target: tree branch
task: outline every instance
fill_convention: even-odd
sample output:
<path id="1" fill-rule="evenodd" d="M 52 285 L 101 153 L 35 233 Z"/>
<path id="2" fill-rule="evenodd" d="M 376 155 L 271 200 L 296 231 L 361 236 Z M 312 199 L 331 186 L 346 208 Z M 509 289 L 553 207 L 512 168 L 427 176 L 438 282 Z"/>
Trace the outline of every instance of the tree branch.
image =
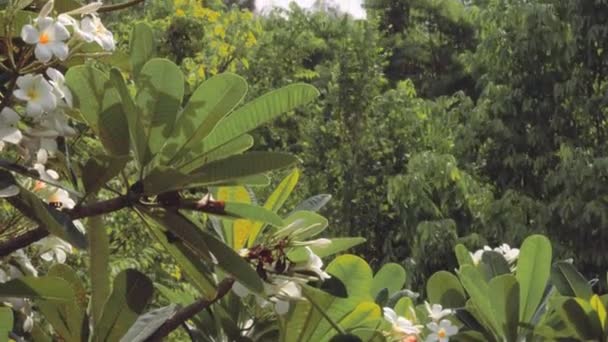
<path id="1" fill-rule="evenodd" d="M 154 342 L 161 341 L 173 331 L 180 327 L 182 324 L 224 297 L 230 290 L 234 284 L 235 280 L 231 278 L 226 278 L 219 283 L 218 287 L 218 291 L 215 297 L 211 300 L 203 299 L 198 300 L 188 306 L 183 308 L 177 312 L 161 326 L 149 337 L 146 340 L 146 342 Z"/>
<path id="2" fill-rule="evenodd" d="M 117 4 L 107 5 L 101 7 L 96 11 L 99 13 L 110 12 L 128 8 L 129 7 L 134 6 L 140 3 L 142 3 L 146 0 L 132 0 L 124 3 Z"/>

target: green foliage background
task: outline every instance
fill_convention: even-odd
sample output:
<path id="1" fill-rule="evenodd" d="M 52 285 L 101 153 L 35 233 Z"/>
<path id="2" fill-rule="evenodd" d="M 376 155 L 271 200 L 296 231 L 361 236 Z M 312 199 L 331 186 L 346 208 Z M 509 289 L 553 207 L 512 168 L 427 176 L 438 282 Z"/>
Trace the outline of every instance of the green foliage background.
<path id="1" fill-rule="evenodd" d="M 608 231 L 608 162 L 606 158 L 608 49 L 607 3 L 603 1 L 523 0 L 367 0 L 368 20 L 360 22 L 337 12 L 307 11 L 293 6 L 291 11 L 276 11 L 264 16 L 250 15 L 251 2 L 193 1 L 150 1 L 127 12 L 114 14 L 109 25 L 125 46 L 133 23 L 143 20 L 153 25 L 161 53 L 176 61 L 187 75 L 186 97 L 203 80 L 222 71 L 236 71 L 249 81 L 251 98 L 294 81 L 308 81 L 322 91 L 320 101 L 282 117 L 269 126 L 256 131 L 256 150 L 291 151 L 302 160 L 303 177 L 290 204 L 322 192 L 334 197 L 322 213 L 330 219 L 330 235 L 364 236 L 369 241 L 357 251 L 377 269 L 382 262 L 394 261 L 408 269 L 411 288 L 422 289 L 423 280 L 439 269 L 454 269 L 453 247 L 459 242 L 472 249 L 504 242 L 517 246 L 531 233 L 547 233 L 559 257 L 574 257 L 580 270 L 589 277 L 599 276 L 608 266 L 608 256 L 604 252 Z M 132 262 L 159 275 L 159 281 L 177 282 L 180 273 L 162 260 L 160 271 L 152 245 L 142 251 L 126 242 L 148 239 L 135 227 L 122 228 L 129 218 L 110 226 L 116 270 Z M 267 190 L 254 188 L 255 195 L 265 199 Z"/>

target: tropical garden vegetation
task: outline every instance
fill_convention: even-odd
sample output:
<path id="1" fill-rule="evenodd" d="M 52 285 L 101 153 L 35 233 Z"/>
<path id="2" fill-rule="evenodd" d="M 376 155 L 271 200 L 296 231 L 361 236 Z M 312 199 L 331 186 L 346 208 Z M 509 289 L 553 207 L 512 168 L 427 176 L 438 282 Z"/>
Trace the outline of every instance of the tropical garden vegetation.
<path id="1" fill-rule="evenodd" d="M 608 339 L 608 256 L 604 253 L 608 240 L 608 123 L 608 2 L 593 0 L 365 0 L 367 19 L 355 19 L 320 1 L 313 9 L 292 8 L 259 13 L 254 1 L 190 0 L 154 1 L 0 0 L 0 341 L 604 341 Z"/>

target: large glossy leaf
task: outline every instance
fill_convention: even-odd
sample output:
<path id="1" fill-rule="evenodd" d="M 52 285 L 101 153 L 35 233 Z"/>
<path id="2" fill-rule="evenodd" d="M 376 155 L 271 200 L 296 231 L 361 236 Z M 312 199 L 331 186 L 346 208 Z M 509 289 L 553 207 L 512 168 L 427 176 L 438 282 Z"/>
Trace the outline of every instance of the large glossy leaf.
<path id="1" fill-rule="evenodd" d="M 426 286 L 428 298 L 430 302 L 440 304 L 444 307 L 449 308 L 462 308 L 466 303 L 466 297 L 465 292 L 460 282 L 456 276 L 449 272 L 445 271 L 440 271 L 435 273 L 427 280 L 427 284 Z"/>
<path id="2" fill-rule="evenodd" d="M 246 81 L 242 77 L 229 73 L 225 73 L 213 77 L 203 82 L 191 96 L 188 103 L 176 124 L 171 136 L 163 149 L 163 164 L 166 160 L 170 165 L 173 161 L 179 164 L 184 158 L 191 159 L 190 151 L 195 150 L 206 136 L 214 129 L 218 122 L 232 111 L 242 100 L 246 94 L 248 89 Z"/>
<path id="3" fill-rule="evenodd" d="M 110 271 L 109 267 L 110 263 L 110 241 L 104 225 L 103 218 L 99 216 L 93 217 L 87 219 L 89 247 L 89 273 L 91 281 L 91 313 L 93 324 L 95 327 L 101 318 L 105 303 L 110 293 Z"/>
<path id="4" fill-rule="evenodd" d="M 69 342 L 72 341 L 76 342 L 86 340 L 88 331 L 88 324 L 85 313 L 87 304 L 86 297 L 86 291 L 82 283 L 74 270 L 62 264 L 55 264 L 49 271 L 47 275 L 61 278 L 69 283 L 73 291 L 74 295 L 71 300 L 64 302 L 57 302 L 41 300 L 36 301 L 39 310 L 45 317 L 53 327 L 54 331 L 64 340 Z"/>
<path id="5" fill-rule="evenodd" d="M 265 202 L 264 207 L 276 213 L 283 205 L 295 187 L 298 181 L 300 173 L 298 169 L 295 169 L 285 177 Z M 249 238 L 248 246 L 250 247 L 254 245 L 258 237 L 264 226 L 264 224 L 258 223 L 253 225 Z"/>
<path id="6" fill-rule="evenodd" d="M 135 270 L 128 269 L 118 274 L 115 279 L 112 292 L 106 303 L 100 320 L 94 331 L 92 341 L 118 341 L 128 330 L 142 313 L 152 298 L 153 292 L 153 286 L 151 281 L 143 274 Z"/>
<path id="7" fill-rule="evenodd" d="M 147 153 L 143 155 L 142 166 L 147 164 L 161 149 L 166 140 L 170 137 L 172 131 L 179 111 L 184 93 L 184 77 L 179 67 L 169 60 L 164 59 L 154 58 L 145 63 L 140 72 L 137 82 L 138 91 L 135 100 L 136 105 L 141 114 L 140 119 L 146 141 Z"/>
<path id="8" fill-rule="evenodd" d="M 566 296 L 578 297 L 583 299 L 588 300 L 592 297 L 593 293 L 591 286 L 583 276 L 576 269 L 570 262 L 560 261 L 553 265 L 551 273 L 551 279 L 552 283 L 557 289 L 561 295 Z"/>
<path id="9" fill-rule="evenodd" d="M 242 248 L 247 240 L 251 231 L 252 227 L 256 223 L 250 220 L 243 219 L 231 220 L 225 219 L 221 221 L 222 235 L 225 243 L 232 247 L 233 249 L 238 250 Z M 251 204 L 252 200 L 249 191 L 244 187 L 238 186 L 236 187 L 220 187 L 215 192 L 217 200 L 228 202 Z"/>
<path id="10" fill-rule="evenodd" d="M 179 308 L 177 305 L 174 304 L 157 309 L 151 311 L 138 317 L 136 321 L 127 332 L 120 340 L 120 342 L 143 342 L 151 335 L 175 313 Z"/>
<path id="11" fill-rule="evenodd" d="M 129 151 L 128 128 L 126 115 L 121 104 L 121 97 L 105 73 L 91 66 L 77 66 L 69 69 L 65 76 L 67 85 L 70 89 L 74 98 L 74 106 L 80 109 L 81 114 L 95 134 L 100 138 L 103 145 L 108 153 L 117 156 L 127 155 Z"/>
<path id="12" fill-rule="evenodd" d="M 154 237 L 167 251 L 175 260 L 177 264 L 182 270 L 192 285 L 196 287 L 205 298 L 213 298 L 216 294 L 216 287 L 215 282 L 210 274 L 210 270 L 202 262 L 201 257 L 191 252 L 190 249 L 182 239 L 176 239 L 163 224 L 158 222 L 143 210 L 138 212 Z"/>
<path id="13" fill-rule="evenodd" d="M 144 163 L 144 157 L 150 154 L 147 144 L 146 136 L 141 116 L 142 116 L 140 111 L 136 106 L 123 77 L 119 69 L 113 68 L 110 72 L 110 81 L 120 96 L 122 108 L 127 118 L 130 146 L 136 159 L 141 167 Z"/>
<path id="14" fill-rule="evenodd" d="M 135 25 L 132 30 L 130 40 L 130 62 L 133 75 L 136 79 L 138 77 L 141 70 L 145 63 L 149 61 L 155 55 L 155 41 L 153 32 L 150 26 L 146 23 L 140 22 Z"/>
<path id="15" fill-rule="evenodd" d="M 372 271 L 364 260 L 358 257 L 350 255 L 337 257 L 327 268 L 327 271 L 346 286 L 347 298 L 334 297 L 328 293 L 309 287 L 305 287 L 303 292 L 308 301 L 301 301 L 293 303 L 294 307 L 288 314 L 281 328 L 281 341 L 317 341 L 328 340 L 332 335 L 337 333 L 327 319 L 328 318 L 345 330 L 350 332 L 356 328 L 372 329 L 376 327 L 381 316 L 380 309 L 373 301 L 371 297 Z"/>
<path id="16" fill-rule="evenodd" d="M 552 252 L 550 241 L 546 237 L 539 235 L 534 235 L 527 238 L 522 244 L 517 265 L 516 275 L 520 288 L 520 322 L 529 323 L 542 299 L 545 288 L 550 275 Z"/>
<path id="17" fill-rule="evenodd" d="M 328 222 L 326 218 L 313 212 L 303 211 L 299 211 L 292 214 L 285 219 L 283 227 L 275 232 L 274 236 L 278 238 L 290 237 L 293 239 L 301 241 L 305 241 L 312 237 L 321 233 L 327 228 Z"/>
<path id="18" fill-rule="evenodd" d="M 310 102 L 319 95 L 318 90 L 311 86 L 306 84 L 293 84 L 271 92 L 261 96 L 239 108 L 226 118 L 220 122 L 214 131 L 203 141 L 202 150 L 197 152 L 209 152 L 244 134 L 249 132 L 263 124 L 272 120 L 281 114 L 291 110 L 299 106 Z"/>
<path id="19" fill-rule="evenodd" d="M 195 223 L 178 213 L 164 211 L 157 213 L 149 214 L 149 217 L 161 224 L 168 230 L 175 233 L 186 246 L 192 251 L 196 252 L 199 257 L 203 257 L 203 247 L 213 256 L 214 260 L 221 269 L 232 275 L 240 282 L 254 292 L 260 293 L 264 290 L 262 282 L 254 268 L 231 248 L 207 232 Z"/>
<path id="20" fill-rule="evenodd" d="M 331 239 L 331 244 L 324 246 L 312 246 L 311 248 L 316 255 L 322 258 L 336 254 L 347 250 L 363 243 L 366 241 L 364 238 L 358 237 L 346 237 L 344 238 L 335 238 Z"/>
<path id="21" fill-rule="evenodd" d="M 519 317 L 519 285 L 515 276 L 508 274 L 504 274 L 494 278 L 489 282 L 490 298 L 495 317 L 502 335 L 506 338 L 506 341 L 517 341 Z"/>
<path id="22" fill-rule="evenodd" d="M 404 268 L 400 265 L 395 263 L 386 263 L 374 276 L 373 281 L 371 289 L 371 295 L 375 298 L 382 289 L 388 289 L 389 294 L 394 293 L 402 289 L 406 281 L 406 272 Z"/>
<path id="23" fill-rule="evenodd" d="M 471 265 L 463 265 L 460 269 L 459 277 L 464 288 L 468 293 L 475 308 L 478 314 L 474 317 L 481 321 L 486 321 L 489 325 L 490 329 L 496 332 L 501 331 L 493 312 L 493 309 L 490 298 L 490 289 L 488 284 L 480 272 Z"/>
<path id="24" fill-rule="evenodd" d="M 299 160 L 291 154 L 275 152 L 249 152 L 244 154 L 231 156 L 227 158 L 214 161 L 194 170 L 190 172 L 189 182 L 193 184 L 202 185 L 214 184 L 264 173 L 294 166 Z"/>
<path id="25" fill-rule="evenodd" d="M 228 157 L 246 152 L 254 145 L 254 140 L 252 136 L 248 134 L 245 134 L 225 144 L 211 152 L 196 156 L 190 157 L 188 161 L 184 163 L 180 170 L 184 172 L 190 172 L 193 170 L 197 169 L 206 164 L 217 160 L 224 159 Z"/>
<path id="26" fill-rule="evenodd" d="M 278 227 L 282 226 L 284 224 L 282 219 L 276 214 L 270 211 L 265 208 L 257 206 L 250 204 L 243 203 L 227 202 L 225 205 L 224 210 L 228 216 L 240 219 L 245 219 L 254 222 L 263 222 Z"/>
<path id="27" fill-rule="evenodd" d="M 311 211 L 316 212 L 323 208 L 327 203 L 331 200 L 332 196 L 328 194 L 321 194 L 310 197 L 301 202 L 295 207 L 291 213 L 298 211 Z"/>
<path id="28" fill-rule="evenodd" d="M 469 251 L 468 250 L 464 245 L 460 244 L 459 244 L 455 246 L 455 252 L 458 262 L 460 266 L 467 265 L 474 265 L 472 258 Z"/>
<path id="29" fill-rule="evenodd" d="M 34 194 L 24 188 L 20 188 L 19 195 L 7 198 L 9 202 L 26 216 L 37 223 L 42 227 L 48 230 L 51 234 L 55 235 L 81 249 L 87 249 L 86 236 L 74 225 L 71 218 L 66 214 L 57 210 L 45 203 Z"/>
<path id="30" fill-rule="evenodd" d="M 9 334 L 13 329 L 14 320 L 13 313 L 12 309 L 8 307 L 0 307 L 0 342 L 8 342 L 9 338 Z"/>
<path id="31" fill-rule="evenodd" d="M 0 297 L 9 297 L 28 298 L 38 300 L 42 300 L 54 302 L 68 302 L 74 299 L 74 292 L 70 284 L 62 278 L 49 276 L 37 277 L 29 276 L 25 276 L 20 278 L 14 279 L 4 283 L 0 284 Z"/>
<path id="32" fill-rule="evenodd" d="M 588 341 L 597 341 L 602 340 L 603 332 L 599 318 L 596 312 L 587 301 L 577 298 L 558 298 L 555 302 L 559 314 L 567 325 L 575 331 L 579 340 Z"/>
<path id="33" fill-rule="evenodd" d="M 120 173 L 124 168 L 129 160 L 129 156 L 114 157 L 102 155 L 91 157 L 85 164 L 82 171 L 82 179 L 85 190 L 87 194 L 94 194 L 104 186 L 108 182 Z"/>

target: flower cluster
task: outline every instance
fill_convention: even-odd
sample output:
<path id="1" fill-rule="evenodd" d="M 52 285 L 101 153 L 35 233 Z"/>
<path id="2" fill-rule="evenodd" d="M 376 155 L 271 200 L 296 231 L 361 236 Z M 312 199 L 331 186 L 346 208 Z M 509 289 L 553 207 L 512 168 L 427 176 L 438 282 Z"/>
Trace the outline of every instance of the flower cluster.
<path id="1" fill-rule="evenodd" d="M 320 239 L 303 243 L 290 243 L 288 239 L 281 239 L 277 244 L 270 247 L 258 245 L 250 249 L 244 249 L 240 251 L 241 256 L 248 260 L 255 267 L 257 272 L 264 281 L 264 296 L 255 294 L 258 305 L 264 307 L 274 304 L 275 311 L 281 315 L 286 314 L 289 310 L 290 302 L 296 300 L 303 300 L 302 293 L 302 285 L 312 281 L 325 280 L 331 277 L 323 269 L 323 262 L 319 256 L 314 253 L 310 246 L 323 246 L 332 242 L 327 239 Z M 301 262 L 292 262 L 287 256 L 287 249 L 300 245 L 301 250 L 305 255 Z M 233 287 L 233 292 L 240 297 L 245 297 L 252 294 L 246 287 L 237 282 Z"/>
<path id="2" fill-rule="evenodd" d="M 56 17 L 52 16 L 55 1 L 51 0 L 44 5 L 36 19 L 21 28 L 21 38 L 26 43 L 25 66 L 17 71 L 22 75 L 16 78 L 16 88 L 13 93 L 19 107 L 4 107 L 0 112 L 0 151 L 4 148 L 6 143 L 15 145 L 25 160 L 31 161 L 33 167 L 39 174 L 43 181 L 58 180 L 58 173 L 44 168 L 48 158 L 54 156 L 58 149 L 57 138 L 74 136 L 78 132 L 70 125 L 68 113 L 74 104 L 72 94 L 66 85 L 64 76 L 54 65 L 66 60 L 85 43 L 96 43 L 105 51 L 112 51 L 115 47 L 113 36 L 102 24 L 96 12 L 101 6 L 101 2 L 94 2 L 72 11 L 60 14 Z M 49 202 L 70 204 L 69 196 L 61 189 L 47 189 Z M 0 195 L 4 197 L 16 195 L 19 188 L 11 187 L 0 190 Z M 30 62 L 32 50 L 36 61 Z"/>
<path id="3" fill-rule="evenodd" d="M 389 340 L 413 342 L 421 340 L 421 336 L 424 331 L 422 324 L 417 324 L 416 312 L 412 306 L 409 313 L 410 319 L 400 316 L 390 307 L 383 308 L 384 317 L 391 325 L 391 330 L 386 334 Z M 448 342 L 449 338 L 457 334 L 459 329 L 450 322 L 446 317 L 454 313 L 449 309 L 444 309 L 440 304 L 430 304 L 425 301 L 425 306 L 430 322 L 426 324 L 426 342 Z"/>
<path id="4" fill-rule="evenodd" d="M 501 245 L 493 249 L 488 246 L 484 246 L 483 249 L 478 250 L 473 253 L 470 253 L 471 256 L 475 265 L 479 264 L 481 262 L 484 252 L 488 251 L 492 251 L 501 254 L 505 259 L 513 270 L 517 260 L 519 256 L 519 249 L 515 248 L 511 248 L 508 244 L 504 243 Z"/>

